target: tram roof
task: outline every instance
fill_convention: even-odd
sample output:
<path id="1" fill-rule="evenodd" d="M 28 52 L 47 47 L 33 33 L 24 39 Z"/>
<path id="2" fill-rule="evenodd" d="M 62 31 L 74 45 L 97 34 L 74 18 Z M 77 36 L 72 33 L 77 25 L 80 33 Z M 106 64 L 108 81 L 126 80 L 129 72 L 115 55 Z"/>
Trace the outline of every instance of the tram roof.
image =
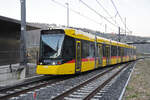
<path id="1" fill-rule="evenodd" d="M 85 40 L 92 41 L 94 42 L 95 40 L 95 35 L 94 35 L 90 33 L 81 31 L 82 30 L 68 29 L 63 29 L 65 30 L 65 34 L 66 34 L 73 37 Z M 110 45 L 116 45 L 117 46 L 118 45 L 122 47 L 131 48 L 137 48 L 135 46 L 129 45 L 125 43 L 118 42 L 113 40 L 108 39 L 98 36 L 96 37 L 98 42 Z"/>

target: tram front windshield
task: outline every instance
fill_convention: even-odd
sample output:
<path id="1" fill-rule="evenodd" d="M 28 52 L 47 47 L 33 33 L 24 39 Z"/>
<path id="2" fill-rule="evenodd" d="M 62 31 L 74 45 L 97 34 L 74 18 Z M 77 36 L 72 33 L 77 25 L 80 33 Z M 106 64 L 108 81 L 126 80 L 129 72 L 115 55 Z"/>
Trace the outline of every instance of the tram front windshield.
<path id="1" fill-rule="evenodd" d="M 61 56 L 61 51 L 64 38 L 64 34 L 42 34 L 41 37 L 40 52 L 40 57 L 43 58 L 60 58 Z"/>

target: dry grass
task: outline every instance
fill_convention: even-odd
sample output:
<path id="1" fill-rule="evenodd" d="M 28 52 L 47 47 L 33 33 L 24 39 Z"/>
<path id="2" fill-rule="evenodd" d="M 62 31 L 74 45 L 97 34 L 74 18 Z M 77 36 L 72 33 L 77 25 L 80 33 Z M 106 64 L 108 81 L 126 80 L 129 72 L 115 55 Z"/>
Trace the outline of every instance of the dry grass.
<path id="1" fill-rule="evenodd" d="M 134 72 L 133 72 L 129 83 L 126 89 L 125 96 L 124 94 L 123 100 L 150 100 L 150 58 L 148 59 L 146 59 L 138 61 L 135 68 Z"/>

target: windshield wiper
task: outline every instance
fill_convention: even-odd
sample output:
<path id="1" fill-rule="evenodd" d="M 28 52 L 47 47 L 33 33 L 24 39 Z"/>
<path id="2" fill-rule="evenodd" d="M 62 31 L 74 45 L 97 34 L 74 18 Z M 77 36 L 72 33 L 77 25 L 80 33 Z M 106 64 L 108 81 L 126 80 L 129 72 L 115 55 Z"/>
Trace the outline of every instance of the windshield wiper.
<path id="1" fill-rule="evenodd" d="M 59 47 L 59 39 L 57 43 L 56 51 L 58 51 Z"/>
<path id="2" fill-rule="evenodd" d="M 57 54 L 56 54 L 58 57 L 58 53 L 59 45 L 59 41 L 58 39 L 56 50 L 57 50 Z"/>

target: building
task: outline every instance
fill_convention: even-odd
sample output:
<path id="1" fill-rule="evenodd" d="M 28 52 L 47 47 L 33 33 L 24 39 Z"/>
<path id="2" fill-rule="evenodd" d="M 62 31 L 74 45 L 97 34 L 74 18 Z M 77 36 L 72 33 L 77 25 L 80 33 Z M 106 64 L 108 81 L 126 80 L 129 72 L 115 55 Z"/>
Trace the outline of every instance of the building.
<path id="1" fill-rule="evenodd" d="M 0 65 L 5 65 L 19 63 L 20 53 L 20 31 L 21 33 L 20 28 L 21 26 L 20 21 L 13 19 L 1 16 L 0 17 Z M 28 25 L 27 26 L 27 31 L 38 29 L 38 28 Z"/>

